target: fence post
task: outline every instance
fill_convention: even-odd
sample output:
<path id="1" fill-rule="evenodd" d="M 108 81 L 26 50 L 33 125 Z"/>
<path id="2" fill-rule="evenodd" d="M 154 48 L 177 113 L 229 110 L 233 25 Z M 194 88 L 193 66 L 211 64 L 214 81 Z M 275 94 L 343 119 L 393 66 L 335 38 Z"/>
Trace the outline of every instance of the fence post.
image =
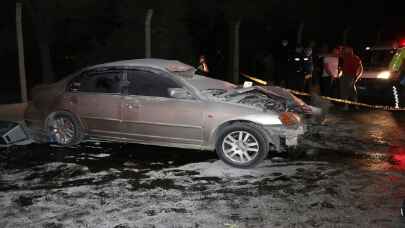
<path id="1" fill-rule="evenodd" d="M 233 83 L 238 84 L 239 84 L 239 77 L 240 73 L 239 66 L 239 41 L 240 21 L 241 20 L 238 20 L 231 24 L 232 28 L 232 33 L 231 37 L 233 38 L 232 57 L 232 66 L 231 79 Z"/>
<path id="2" fill-rule="evenodd" d="M 301 22 L 298 29 L 297 34 L 297 47 L 302 45 L 303 32 L 305 24 L 304 22 Z"/>
<path id="3" fill-rule="evenodd" d="M 22 23 L 22 4 L 20 3 L 16 3 L 16 27 L 17 35 L 18 55 L 19 76 L 20 82 L 20 89 L 21 101 L 25 104 L 28 100 L 27 94 L 26 75 L 25 69 L 24 54 L 23 36 Z"/>
<path id="4" fill-rule="evenodd" d="M 145 20 L 145 57 L 147 58 L 151 58 L 151 22 L 153 14 L 153 9 L 149 9 L 147 12 Z"/>

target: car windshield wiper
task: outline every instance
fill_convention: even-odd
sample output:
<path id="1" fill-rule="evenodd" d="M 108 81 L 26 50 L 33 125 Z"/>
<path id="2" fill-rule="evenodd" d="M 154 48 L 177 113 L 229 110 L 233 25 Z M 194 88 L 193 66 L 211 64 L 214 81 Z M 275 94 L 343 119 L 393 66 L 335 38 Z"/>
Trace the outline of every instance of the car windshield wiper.
<path id="1" fill-rule="evenodd" d="M 227 92 L 226 91 L 225 89 L 210 88 L 212 89 L 206 89 L 201 92 L 206 93 L 207 93 L 213 96 L 219 96 Z"/>
<path id="2" fill-rule="evenodd" d="M 248 87 L 246 88 L 234 89 L 227 92 L 223 94 L 219 95 L 219 97 L 228 97 L 237 96 L 241 94 L 255 90 L 257 90 L 257 88 L 255 87 Z"/>

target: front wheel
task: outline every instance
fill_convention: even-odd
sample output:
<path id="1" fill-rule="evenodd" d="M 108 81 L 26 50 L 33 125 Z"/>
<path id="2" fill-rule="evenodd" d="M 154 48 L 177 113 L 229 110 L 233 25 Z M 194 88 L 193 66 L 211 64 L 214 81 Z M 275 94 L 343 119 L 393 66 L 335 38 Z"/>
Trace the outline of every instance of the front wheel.
<path id="1" fill-rule="evenodd" d="M 58 112 L 54 113 L 49 116 L 46 124 L 49 140 L 51 142 L 53 142 L 63 146 L 70 146 L 78 144 L 82 141 L 83 135 L 82 129 L 80 124 L 76 117 L 72 113 L 61 111 L 63 112 Z"/>
<path id="2" fill-rule="evenodd" d="M 269 150 L 269 144 L 266 139 L 263 132 L 256 127 L 252 124 L 244 123 L 237 123 L 224 127 L 220 132 L 219 137 L 216 146 L 216 151 L 221 160 L 230 165 L 239 168 L 252 168 L 258 164 L 267 157 Z"/>

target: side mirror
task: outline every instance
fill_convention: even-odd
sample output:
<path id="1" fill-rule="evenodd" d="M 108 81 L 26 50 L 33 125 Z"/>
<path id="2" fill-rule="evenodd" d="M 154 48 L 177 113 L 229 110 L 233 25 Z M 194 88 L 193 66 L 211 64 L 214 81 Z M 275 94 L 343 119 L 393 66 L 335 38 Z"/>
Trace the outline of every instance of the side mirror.
<path id="1" fill-rule="evenodd" d="M 80 91 L 81 83 L 79 82 L 73 82 L 70 84 L 69 91 L 70 92 L 78 92 Z"/>
<path id="2" fill-rule="evenodd" d="M 170 97 L 178 99 L 193 99 L 193 97 L 186 89 L 182 88 L 169 88 L 168 90 Z"/>

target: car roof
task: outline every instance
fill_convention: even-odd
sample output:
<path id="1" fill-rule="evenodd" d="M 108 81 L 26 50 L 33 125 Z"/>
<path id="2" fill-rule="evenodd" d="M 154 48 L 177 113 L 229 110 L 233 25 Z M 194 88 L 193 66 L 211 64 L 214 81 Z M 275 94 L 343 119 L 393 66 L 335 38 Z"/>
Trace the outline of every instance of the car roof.
<path id="1" fill-rule="evenodd" d="M 88 67 L 85 69 L 88 70 L 97 68 L 110 67 L 148 67 L 170 72 L 183 71 L 187 71 L 195 68 L 191 66 L 181 62 L 177 60 L 157 59 L 158 58 L 146 58 L 144 59 L 134 59 L 118 61 L 101 64 L 96 65 Z"/>

